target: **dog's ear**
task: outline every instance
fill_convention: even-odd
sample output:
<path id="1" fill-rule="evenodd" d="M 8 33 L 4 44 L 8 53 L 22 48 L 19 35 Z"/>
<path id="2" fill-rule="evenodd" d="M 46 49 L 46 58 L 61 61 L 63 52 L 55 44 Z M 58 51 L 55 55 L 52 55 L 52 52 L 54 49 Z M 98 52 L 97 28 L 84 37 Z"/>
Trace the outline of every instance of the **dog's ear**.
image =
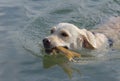
<path id="1" fill-rule="evenodd" d="M 95 36 L 92 32 L 88 31 L 85 29 L 84 29 L 81 31 L 85 33 L 82 34 L 83 40 L 83 44 L 82 44 L 84 48 L 91 49 L 95 49 L 96 47 L 96 40 Z"/>
<path id="2" fill-rule="evenodd" d="M 50 33 L 53 34 L 55 32 L 56 28 L 55 26 L 51 28 Z"/>

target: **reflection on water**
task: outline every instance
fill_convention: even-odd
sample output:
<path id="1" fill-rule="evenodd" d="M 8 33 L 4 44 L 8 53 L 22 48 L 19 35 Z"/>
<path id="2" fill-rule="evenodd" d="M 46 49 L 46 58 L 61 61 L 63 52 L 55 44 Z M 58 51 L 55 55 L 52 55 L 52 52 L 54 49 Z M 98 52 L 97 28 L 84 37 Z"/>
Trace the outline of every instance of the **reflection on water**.
<path id="1" fill-rule="evenodd" d="M 80 71 L 74 68 L 73 69 L 71 65 L 70 67 L 70 63 L 68 61 L 65 57 L 66 56 L 64 56 L 60 54 L 61 55 L 45 55 L 43 58 L 43 67 L 46 69 L 48 69 L 57 65 L 57 66 L 61 67 L 66 74 L 71 78 L 72 78 L 72 75 L 74 71 L 75 71 L 79 72 Z"/>
<path id="2" fill-rule="evenodd" d="M 25 50 L 29 52 L 33 55 L 41 59 L 42 59 L 43 68 L 45 69 L 49 69 L 56 66 L 59 66 L 64 72 L 65 73 L 67 74 L 69 78 L 72 78 L 72 74 L 75 72 L 78 72 L 76 73 L 80 74 L 80 70 L 72 66 L 71 65 L 70 60 L 69 62 L 68 58 L 64 57 L 66 56 L 62 54 L 52 55 L 50 55 L 46 54 L 43 48 L 40 49 L 42 53 L 42 56 L 41 54 L 37 54 L 35 53 L 31 50 L 24 47 L 23 47 Z"/>

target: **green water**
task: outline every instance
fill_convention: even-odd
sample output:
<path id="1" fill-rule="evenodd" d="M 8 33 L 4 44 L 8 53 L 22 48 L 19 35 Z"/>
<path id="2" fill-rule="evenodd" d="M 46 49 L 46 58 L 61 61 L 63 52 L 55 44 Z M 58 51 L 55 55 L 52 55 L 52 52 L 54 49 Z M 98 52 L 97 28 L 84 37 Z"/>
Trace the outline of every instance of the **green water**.
<path id="1" fill-rule="evenodd" d="M 109 51 L 106 55 L 110 56 L 109 57 L 109 58 L 106 57 L 98 60 L 94 59 L 90 59 L 82 60 L 81 62 L 77 63 L 70 62 L 70 63 L 66 62 L 65 58 L 60 56 L 60 58 L 55 57 L 53 58 L 50 56 L 41 57 L 42 53 L 40 50 L 40 48 L 39 44 L 45 36 L 49 35 L 49 29 L 54 25 L 61 22 L 68 22 L 74 24 L 80 28 L 84 28 L 89 29 L 96 27 L 98 26 L 96 25 L 102 24 L 111 17 L 116 16 L 120 16 L 120 0 L 1 0 L 0 3 L 0 81 L 120 81 L 120 51 L 118 50 Z M 36 56 L 36 54 L 39 54 L 40 56 Z"/>

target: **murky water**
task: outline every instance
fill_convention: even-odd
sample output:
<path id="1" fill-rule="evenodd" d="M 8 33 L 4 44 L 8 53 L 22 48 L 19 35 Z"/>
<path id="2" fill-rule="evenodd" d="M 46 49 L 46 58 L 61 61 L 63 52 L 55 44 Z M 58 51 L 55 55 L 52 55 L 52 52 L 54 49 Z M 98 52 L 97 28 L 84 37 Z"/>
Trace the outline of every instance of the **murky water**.
<path id="1" fill-rule="evenodd" d="M 79 63 L 66 63 L 65 61 L 61 61 L 62 58 L 56 59 L 56 57 L 52 58 L 52 61 L 50 56 L 41 57 L 33 55 L 33 54 L 37 54 L 41 55 L 42 53 L 38 44 L 39 42 L 41 43 L 42 38 L 47 35 L 49 35 L 49 31 L 48 31 L 51 27 L 52 26 L 60 22 L 68 22 L 72 23 L 81 28 L 85 28 L 90 29 L 95 27 L 100 24 L 104 23 L 107 19 L 113 16 L 120 16 L 120 0 L 1 0 L 0 3 L 0 81 L 70 81 L 68 80 L 75 81 L 120 81 L 120 52 L 119 50 L 109 51 L 109 59 L 106 60 L 106 57 L 100 60 L 96 60 L 92 59 L 87 61 L 83 61 Z"/>

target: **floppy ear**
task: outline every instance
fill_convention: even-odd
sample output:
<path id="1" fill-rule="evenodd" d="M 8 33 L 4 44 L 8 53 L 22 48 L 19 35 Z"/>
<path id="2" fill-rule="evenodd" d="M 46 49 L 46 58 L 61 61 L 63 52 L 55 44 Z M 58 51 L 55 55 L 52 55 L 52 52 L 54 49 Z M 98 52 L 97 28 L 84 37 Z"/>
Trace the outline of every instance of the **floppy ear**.
<path id="1" fill-rule="evenodd" d="M 88 31 L 85 29 L 84 29 L 81 31 L 85 33 L 82 34 L 83 40 L 83 47 L 89 49 L 93 49 L 97 48 L 96 42 L 96 38 L 94 34 L 92 32 Z"/>

